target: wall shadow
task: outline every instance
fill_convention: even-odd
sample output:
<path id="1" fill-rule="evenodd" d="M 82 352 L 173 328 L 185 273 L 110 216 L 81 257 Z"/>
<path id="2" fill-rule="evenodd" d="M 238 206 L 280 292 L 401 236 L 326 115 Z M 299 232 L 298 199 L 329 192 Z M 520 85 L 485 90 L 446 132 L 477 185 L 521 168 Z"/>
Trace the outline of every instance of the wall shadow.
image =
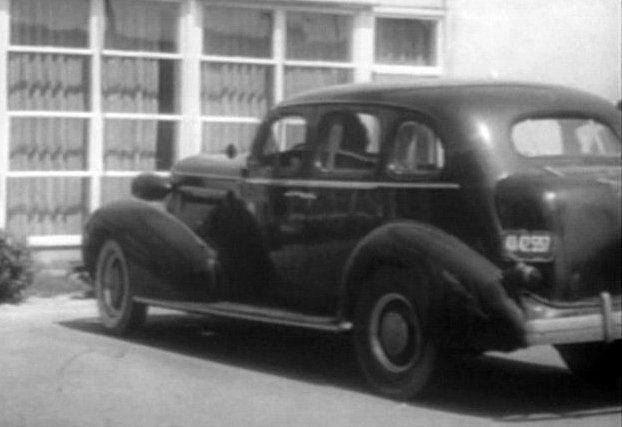
<path id="1" fill-rule="evenodd" d="M 134 335 L 117 339 L 161 350 L 310 383 L 328 385 L 367 394 L 372 394 L 357 368 L 353 350 L 349 338 L 287 328 L 280 328 L 187 315 L 171 314 L 149 315 L 147 325 Z M 407 404 L 416 406 L 509 422 L 543 421 L 564 418 L 586 418 L 621 412 L 620 389 L 606 389 L 583 383 L 561 367 L 555 367 L 485 355 L 481 356 L 453 356 L 442 360 L 427 394 Z M 62 326 L 83 333 L 108 335 L 96 319 L 77 319 L 58 323 Z"/>

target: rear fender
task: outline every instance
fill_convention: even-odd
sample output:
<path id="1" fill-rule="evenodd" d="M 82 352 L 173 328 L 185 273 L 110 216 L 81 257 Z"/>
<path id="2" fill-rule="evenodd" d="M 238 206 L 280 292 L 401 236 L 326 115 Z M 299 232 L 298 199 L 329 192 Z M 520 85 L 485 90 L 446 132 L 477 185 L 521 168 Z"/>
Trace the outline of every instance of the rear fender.
<path id="1" fill-rule="evenodd" d="M 83 240 L 83 259 L 86 267 L 93 276 L 97 256 L 100 248 L 106 239 L 113 238 L 118 241 L 138 275 L 160 288 L 169 288 L 170 292 L 164 292 L 169 296 L 193 298 L 215 287 L 213 271 L 217 262 L 217 253 L 183 223 L 170 214 L 146 202 L 131 200 L 110 203 L 94 212 L 86 225 Z M 143 295 L 158 296 L 141 286 Z"/>
<path id="2" fill-rule="evenodd" d="M 443 345 L 487 347 L 510 350 L 526 345 L 522 311 L 516 302 L 510 298 L 504 287 L 503 272 L 488 260 L 456 238 L 434 227 L 416 222 L 403 222 L 384 225 L 373 231 L 358 244 L 348 260 L 342 282 L 343 310 L 348 315 L 354 296 L 361 291 L 367 280 L 380 265 L 391 265 L 427 275 L 426 280 L 419 281 L 420 285 L 429 287 L 424 291 L 430 307 L 428 314 L 432 337 Z M 498 332 L 492 337 L 484 337 L 483 328 L 485 324 L 492 325 Z M 413 278 L 413 287 L 418 281 Z"/>

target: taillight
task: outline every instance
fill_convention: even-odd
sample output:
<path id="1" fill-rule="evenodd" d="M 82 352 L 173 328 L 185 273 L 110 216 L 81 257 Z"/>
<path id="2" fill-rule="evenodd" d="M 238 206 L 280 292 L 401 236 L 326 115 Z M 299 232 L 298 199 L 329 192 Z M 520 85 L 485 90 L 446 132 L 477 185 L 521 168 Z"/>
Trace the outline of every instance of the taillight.
<path id="1" fill-rule="evenodd" d="M 511 258 L 524 261 L 541 262 L 551 261 L 553 259 L 554 237 L 552 233 L 547 231 L 508 230 L 505 229 L 503 239 L 504 249 Z"/>

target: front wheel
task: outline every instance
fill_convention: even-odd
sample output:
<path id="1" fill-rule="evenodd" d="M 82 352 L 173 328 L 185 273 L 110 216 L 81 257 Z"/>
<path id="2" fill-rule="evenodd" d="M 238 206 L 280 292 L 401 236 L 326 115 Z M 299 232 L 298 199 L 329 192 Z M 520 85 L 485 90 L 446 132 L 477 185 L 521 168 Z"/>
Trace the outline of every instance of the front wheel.
<path id="1" fill-rule="evenodd" d="M 100 319 L 103 325 L 108 331 L 119 334 L 129 333 L 142 325 L 146 316 L 147 306 L 133 301 L 134 291 L 127 258 L 118 242 L 114 240 L 107 240 L 102 246 L 99 252 L 96 265 L 95 280 L 96 292 Z"/>
<path id="2" fill-rule="evenodd" d="M 436 357 L 436 348 L 429 340 L 426 332 L 424 307 L 428 301 L 422 301 L 425 296 L 414 297 L 412 287 L 422 284 L 412 283 L 414 278 L 405 271 L 394 269 L 381 269 L 368 285 L 368 289 L 363 289 L 357 301 L 354 318 L 355 322 L 354 337 L 356 351 L 359 364 L 366 378 L 375 390 L 388 397 L 399 399 L 408 399 L 422 392 L 432 374 Z"/>

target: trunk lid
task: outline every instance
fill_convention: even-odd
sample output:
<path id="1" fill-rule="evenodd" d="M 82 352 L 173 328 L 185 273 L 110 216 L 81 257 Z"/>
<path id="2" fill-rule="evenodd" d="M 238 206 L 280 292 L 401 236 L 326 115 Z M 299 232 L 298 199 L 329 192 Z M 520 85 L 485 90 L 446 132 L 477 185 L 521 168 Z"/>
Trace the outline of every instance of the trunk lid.
<path id="1" fill-rule="evenodd" d="M 622 174 L 619 166 L 547 166 L 541 173 L 512 176 L 500 182 L 497 191 L 497 204 L 502 230 L 517 230 L 521 233 L 548 233 L 552 236 L 551 257 L 533 264 L 542 272 L 543 280 L 534 291 L 544 297 L 559 301 L 576 301 L 596 297 L 604 290 L 614 295 L 620 295 L 620 252 L 622 231 L 621 222 L 621 192 Z M 513 254 L 505 253 L 507 257 L 520 261 L 531 262 L 527 258 L 519 259 Z"/>

